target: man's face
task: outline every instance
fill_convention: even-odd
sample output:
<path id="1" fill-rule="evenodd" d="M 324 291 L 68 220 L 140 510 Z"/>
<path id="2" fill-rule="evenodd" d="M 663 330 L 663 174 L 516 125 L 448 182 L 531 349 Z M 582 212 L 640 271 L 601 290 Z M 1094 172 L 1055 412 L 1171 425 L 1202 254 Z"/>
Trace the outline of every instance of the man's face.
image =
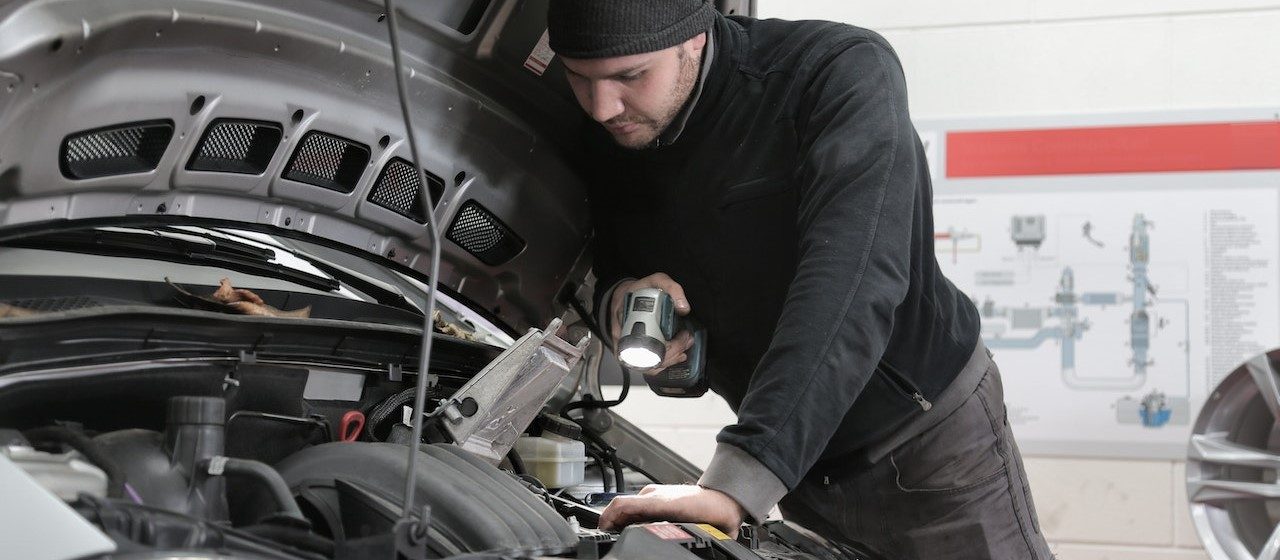
<path id="1" fill-rule="evenodd" d="M 588 114 L 607 129 L 619 145 L 631 149 L 641 149 L 650 145 L 671 123 L 686 103 L 698 79 L 702 52 L 707 39 L 704 33 L 671 48 L 643 54 L 597 59 L 574 59 L 562 57 L 569 83 L 579 103 Z"/>

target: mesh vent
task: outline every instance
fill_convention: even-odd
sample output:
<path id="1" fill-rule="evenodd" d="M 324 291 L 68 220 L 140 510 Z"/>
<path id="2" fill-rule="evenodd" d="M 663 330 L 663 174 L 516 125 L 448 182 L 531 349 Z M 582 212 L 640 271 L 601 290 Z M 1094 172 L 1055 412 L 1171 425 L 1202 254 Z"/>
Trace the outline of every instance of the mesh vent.
<path id="1" fill-rule="evenodd" d="M 282 129 L 279 124 L 267 122 L 223 119 L 217 119 L 210 124 L 186 168 L 190 170 L 260 175 L 265 171 L 282 137 Z"/>
<path id="2" fill-rule="evenodd" d="M 284 178 L 344 193 L 350 193 L 356 186 L 370 157 L 369 149 L 361 144 L 322 132 L 312 131 L 304 136 L 292 156 L 284 174 Z"/>
<path id="3" fill-rule="evenodd" d="M 446 236 L 450 241 L 460 246 L 486 264 L 496 266 L 511 260 L 523 250 L 526 244 L 520 237 L 493 214 L 474 200 L 470 200 L 462 206 L 450 227 Z"/>
<path id="4" fill-rule="evenodd" d="M 368 197 L 368 201 L 424 224 L 426 220 L 420 193 L 420 179 L 411 163 L 401 158 L 393 158 L 383 169 Z M 445 187 L 443 180 L 439 177 L 424 170 L 429 186 L 433 207 L 438 203 Z"/>
<path id="5" fill-rule="evenodd" d="M 65 138 L 61 146 L 60 163 L 62 173 L 66 178 L 79 179 L 152 171 L 156 168 L 167 147 L 173 132 L 172 120 L 131 123 L 76 133 Z"/>
<path id="6" fill-rule="evenodd" d="M 80 296 L 70 296 L 68 297 L 59 297 L 13 300 L 3 302 L 9 305 L 31 311 L 45 313 L 66 311 L 85 308 L 100 307 L 104 304 L 95 298 Z"/>

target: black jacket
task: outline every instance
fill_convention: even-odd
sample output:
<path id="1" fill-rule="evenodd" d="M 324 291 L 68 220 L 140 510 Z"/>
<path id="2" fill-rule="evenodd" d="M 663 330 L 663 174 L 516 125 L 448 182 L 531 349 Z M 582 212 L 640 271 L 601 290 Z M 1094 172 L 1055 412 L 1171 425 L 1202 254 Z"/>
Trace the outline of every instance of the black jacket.
<path id="1" fill-rule="evenodd" d="M 881 438 L 923 409 L 950 383 L 974 350 L 980 324 L 975 306 L 940 273 L 934 252 L 930 181 L 924 152 L 909 118 L 904 75 L 894 52 L 883 38 L 868 30 L 829 22 L 793 22 L 732 17 L 717 19 L 713 63 L 684 131 L 672 145 L 640 151 L 619 149 L 600 126 L 591 122 L 586 169 L 597 233 L 595 271 L 602 289 L 621 279 L 664 271 L 684 287 L 694 315 L 707 325 L 710 384 L 736 410 L 739 421 L 723 430 L 717 439 L 748 452 L 792 489 L 816 462 L 848 456 Z"/>

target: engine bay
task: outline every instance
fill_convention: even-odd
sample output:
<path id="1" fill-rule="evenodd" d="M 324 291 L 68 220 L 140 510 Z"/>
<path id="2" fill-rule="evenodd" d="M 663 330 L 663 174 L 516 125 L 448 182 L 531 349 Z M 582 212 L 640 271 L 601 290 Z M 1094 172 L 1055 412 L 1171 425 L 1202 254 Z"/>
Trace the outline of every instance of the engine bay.
<path id="1" fill-rule="evenodd" d="M 181 352 L 105 360 L 48 360 L 0 370 L 0 459 L 11 461 L 116 544 L 116 557 L 168 558 L 204 552 L 233 558 L 328 559 L 396 557 L 395 537 L 403 506 L 416 363 L 412 365 L 414 334 L 389 328 L 358 332 L 309 331 L 308 320 L 287 322 L 186 311 L 200 316 L 204 330 L 238 329 L 243 337 L 261 340 L 256 352 Z M 744 529 L 736 540 L 707 525 L 655 523 L 607 533 L 595 527 L 603 506 L 616 495 L 636 492 L 647 483 L 681 483 L 687 480 L 658 480 L 636 459 L 625 462 L 583 416 L 562 416 L 552 393 L 576 390 L 582 369 L 560 360 L 582 350 L 556 336 L 557 320 L 545 330 L 534 329 L 506 350 L 437 333 L 427 397 L 427 426 L 414 458 L 415 511 L 425 520 L 423 557 L 514 558 L 856 558 L 793 524 L 777 521 Z M 78 309 L 77 321 L 86 332 L 102 330 L 96 321 L 112 321 L 118 336 L 175 336 L 200 337 L 170 315 L 130 316 L 103 309 L 95 320 Z M 55 314 L 2 322 L 0 337 L 22 332 L 27 344 L 38 345 L 44 330 L 73 341 Z M 304 359 L 281 350 L 325 346 L 363 349 L 362 359 Z M 478 420 L 472 428 L 449 418 Z M 7 356 L 23 354 L 6 342 Z M 372 367 L 369 361 L 404 365 Z"/>

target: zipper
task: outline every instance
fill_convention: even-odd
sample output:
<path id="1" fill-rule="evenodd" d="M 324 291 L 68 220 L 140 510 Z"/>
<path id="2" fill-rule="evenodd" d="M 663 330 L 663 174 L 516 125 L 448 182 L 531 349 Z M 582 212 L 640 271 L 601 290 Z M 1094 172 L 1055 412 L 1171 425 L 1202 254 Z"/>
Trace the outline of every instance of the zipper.
<path id="1" fill-rule="evenodd" d="M 924 398 L 921 392 L 917 389 L 895 368 L 886 362 L 882 360 L 876 370 L 881 372 L 906 395 L 913 400 L 920 406 L 923 411 L 929 411 L 933 406 L 931 402 Z"/>

